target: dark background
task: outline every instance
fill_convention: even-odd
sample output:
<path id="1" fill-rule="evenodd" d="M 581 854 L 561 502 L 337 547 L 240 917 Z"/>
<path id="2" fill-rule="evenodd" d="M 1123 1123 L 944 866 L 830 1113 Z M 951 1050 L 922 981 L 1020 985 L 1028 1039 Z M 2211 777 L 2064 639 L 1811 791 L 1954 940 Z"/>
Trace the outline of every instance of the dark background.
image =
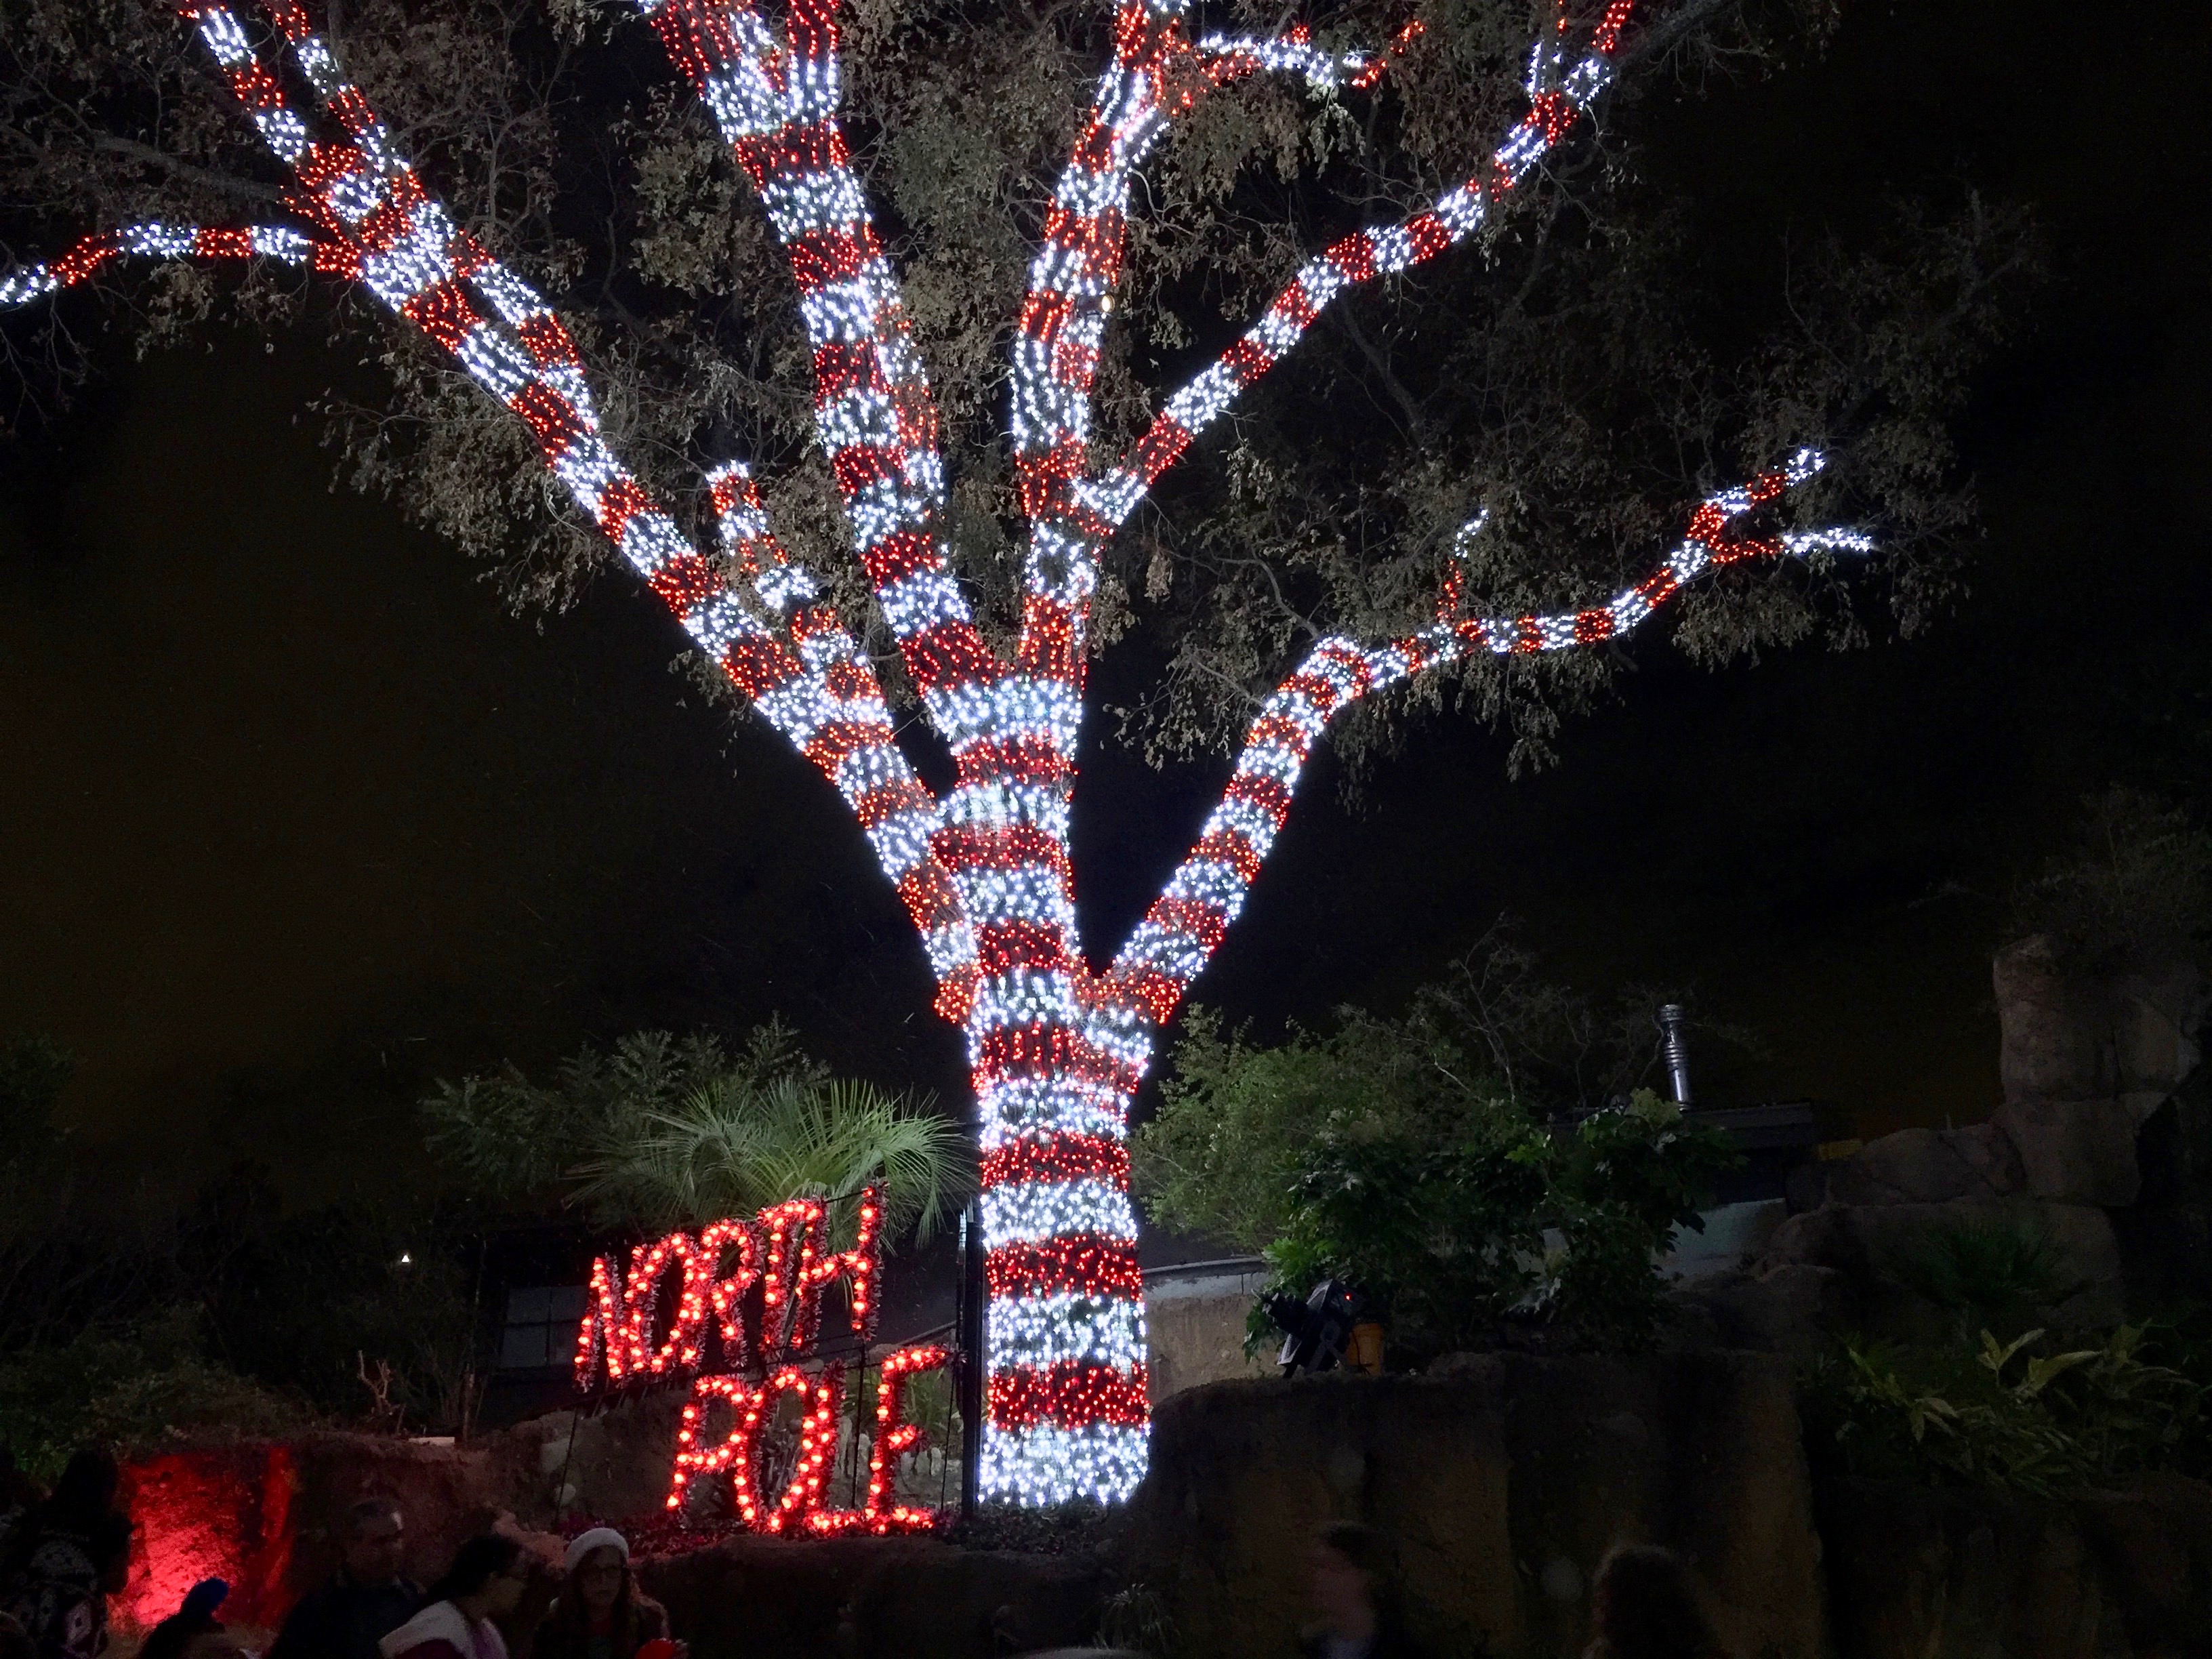
<path id="1" fill-rule="evenodd" d="M 327 491 L 329 460 L 297 412 L 332 372 L 304 346 L 238 338 L 117 371 L 67 419 L 0 453 L 0 1033 L 48 1033 L 81 1057 L 64 1109 L 99 1169 L 160 1191 L 245 1153 L 266 1161 L 302 1196 L 410 1184 L 425 1167 L 407 1109 L 428 1079 L 514 1059 L 529 1066 L 640 1025 L 743 1027 L 779 1011 L 839 1067 L 961 1098 L 957 1040 L 930 1016 L 920 949 L 834 797 L 764 726 L 732 728 L 667 670 L 683 641 L 655 600 L 611 577 L 569 615 L 517 622 L 459 557 L 377 503 Z M 1797 201 L 1868 214 L 1887 192 L 1972 185 L 2035 205 L 2054 272 L 2027 334 L 1984 380 L 1965 435 L 1985 509 L 1968 596 L 1925 637 L 1838 656 L 1808 648 L 1714 675 L 1688 669 L 1659 632 L 1641 641 L 1619 703 L 1569 726 L 1554 771 L 1509 783 L 1499 738 L 1468 726 L 1429 726 L 1352 817 L 1324 763 L 1200 998 L 1270 1026 L 1350 1000 L 1389 1008 L 1507 909 L 1554 973 L 1600 994 L 1629 980 L 1696 990 L 1707 1012 L 1755 1028 L 1765 1051 L 1711 1073 L 1715 1102 L 1811 1094 L 1852 1110 L 1863 1131 L 1983 1116 L 1996 1097 L 1988 964 L 2012 881 L 2075 833 L 2084 795 L 2118 781 L 2203 800 L 2212 349 L 2204 92 L 2212 37 L 2200 5 L 1998 4 L 1852 5 L 1827 60 L 1683 111 L 1682 144 L 1656 167 L 1699 171 L 1716 235 L 1757 236 L 1774 213 L 1775 155 L 1791 157 Z M 1085 769 L 1077 866 L 1094 952 L 1113 945 L 1187 844 L 1221 770 L 1155 774 L 1111 753 Z"/>

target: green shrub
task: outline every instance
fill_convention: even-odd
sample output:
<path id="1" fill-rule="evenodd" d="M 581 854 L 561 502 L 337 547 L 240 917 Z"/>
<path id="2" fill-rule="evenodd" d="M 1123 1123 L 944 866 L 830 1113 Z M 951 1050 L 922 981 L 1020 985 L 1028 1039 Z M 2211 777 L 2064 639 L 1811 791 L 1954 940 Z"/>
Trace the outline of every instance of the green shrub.
<path id="1" fill-rule="evenodd" d="M 1848 1474 L 1978 1486 L 2046 1496 L 2161 1468 L 2201 1474 L 2212 1464 L 2204 1382 L 2162 1359 L 2185 1358 L 2172 1326 L 2123 1326 L 2095 1346 L 2062 1351 L 2039 1329 L 2004 1342 L 1985 1329 L 1977 1341 L 1910 1349 L 1850 1342 L 1813 1375 L 1806 1404 L 1815 1449 L 1836 1457 Z"/>
<path id="2" fill-rule="evenodd" d="M 1132 1137 L 1133 1185 L 1153 1219 L 1263 1254 L 1273 1268 L 1267 1295 L 1304 1296 L 1323 1277 L 1348 1279 L 1390 1323 L 1393 1349 L 1416 1356 L 1480 1341 L 1507 1317 L 1553 1320 L 1602 1343 L 1633 1342 L 1648 1334 L 1662 1305 L 1656 1262 L 1677 1226 L 1697 1230 L 1718 1176 L 1739 1161 L 1730 1141 L 1645 1089 L 1625 1090 L 1589 1110 L 1589 1077 L 1633 1078 L 1638 1045 L 1656 1051 L 1656 1026 L 1648 1016 L 1601 1021 L 1578 998 L 1535 980 L 1530 959 L 1494 930 L 1442 982 L 1418 993 L 1407 1014 L 1394 1021 L 1346 1009 L 1331 1034 L 1297 1030 L 1279 1045 L 1259 1046 L 1202 1008 L 1189 1010 L 1158 1113 Z M 1247 1327 L 1254 1351 L 1273 1333 L 1261 1298 Z"/>
<path id="3" fill-rule="evenodd" d="M 173 1311 L 134 1329 L 93 1328 L 65 1344 L 27 1348 L 0 1363 L 0 1443 L 13 1448 L 21 1464 L 36 1478 L 50 1479 L 80 1443 L 100 1443 L 124 1451 L 153 1449 L 167 1441 L 216 1436 L 249 1437 L 288 1434 L 311 1425 L 315 1415 L 302 1402 L 204 1358 L 197 1316 L 189 1310 Z"/>
<path id="4" fill-rule="evenodd" d="M 1146 1163 L 1138 1182 L 1156 1218 L 1212 1230 L 1261 1252 L 1272 1267 L 1266 1294 L 1304 1295 L 1323 1277 L 1347 1279 L 1389 1323 L 1400 1352 L 1432 1352 L 1480 1341 L 1509 1316 L 1563 1321 L 1601 1343 L 1631 1342 L 1648 1334 L 1662 1306 L 1657 1261 L 1676 1226 L 1701 1227 L 1698 1210 L 1738 1156 L 1724 1134 L 1687 1122 L 1678 1108 L 1645 1091 L 1570 1127 L 1548 1127 L 1504 1101 L 1466 1092 L 1449 1103 L 1407 1101 L 1403 1079 L 1383 1066 L 1364 1075 L 1380 1085 L 1363 1096 L 1346 1049 L 1372 1041 L 1372 1026 L 1331 1049 L 1307 1039 L 1267 1052 L 1228 1087 L 1220 1049 L 1205 1087 L 1176 1100 L 1138 1139 Z M 1247 1326 L 1255 1352 L 1273 1332 L 1262 1297 Z M 1213 1118 L 1204 1109 L 1225 1099 L 1232 1109 Z"/>
<path id="5" fill-rule="evenodd" d="M 1290 1186 L 1283 1235 L 1266 1249 L 1273 1271 L 1269 1291 L 1303 1297 L 1319 1279 L 1337 1275 L 1352 1281 L 1403 1340 L 1437 1347 L 1463 1343 L 1536 1291 L 1542 1273 L 1546 1184 L 1541 1132 L 1500 1121 L 1491 1135 L 1433 1148 L 1401 1135 L 1325 1134 L 1309 1143 L 1301 1154 L 1302 1170 Z"/>
<path id="6" fill-rule="evenodd" d="M 1545 1128 L 1501 1103 L 1467 1119 L 1455 1139 L 1433 1146 L 1401 1134 L 1322 1133 L 1299 1149 L 1282 1235 L 1266 1249 L 1273 1272 L 1270 1291 L 1302 1295 L 1321 1277 L 1340 1276 L 1357 1285 L 1392 1326 L 1394 1342 L 1418 1352 L 1475 1343 L 1510 1315 L 1563 1320 L 1600 1343 L 1631 1343 L 1649 1334 L 1662 1307 L 1657 1261 L 1676 1226 L 1701 1228 L 1698 1210 L 1738 1156 L 1724 1134 L 1686 1122 L 1678 1107 L 1641 1091 L 1626 1105 L 1591 1115 L 1571 1130 Z"/>
<path id="7" fill-rule="evenodd" d="M 1956 1316 L 1962 1339 L 1985 1326 L 2016 1331 L 2036 1310 L 2063 1300 L 2078 1287 L 2064 1280 L 2062 1260 L 2041 1227 L 1996 1222 L 1962 1223 L 1936 1230 L 1925 1243 L 1888 1267 L 1889 1276 Z"/>
<path id="8" fill-rule="evenodd" d="M 1321 1141 L 1448 1140 L 1492 1114 L 1496 1100 L 1462 1084 L 1457 1054 L 1397 1027 L 1354 1012 L 1327 1037 L 1294 1029 L 1286 1042 L 1270 1047 L 1254 1044 L 1243 1032 L 1225 1033 L 1216 1012 L 1196 1006 L 1187 1011 L 1158 1111 L 1132 1138 L 1133 1182 L 1155 1220 L 1248 1249 L 1261 1251 L 1285 1236 L 1296 1205 L 1291 1188 L 1305 1167 L 1305 1149 Z"/>

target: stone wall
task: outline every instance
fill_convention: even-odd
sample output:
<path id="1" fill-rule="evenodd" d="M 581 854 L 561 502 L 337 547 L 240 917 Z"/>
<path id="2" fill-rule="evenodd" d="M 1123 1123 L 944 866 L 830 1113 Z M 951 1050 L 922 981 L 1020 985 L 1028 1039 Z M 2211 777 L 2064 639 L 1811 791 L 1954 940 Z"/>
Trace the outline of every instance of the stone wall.
<path id="1" fill-rule="evenodd" d="M 2128 1109 L 2139 1121 L 2194 1070 L 2202 1056 L 2197 1038 L 2212 988 L 2196 968 L 2185 963 L 2103 977 L 2069 972 L 2050 939 L 2033 935 L 1996 953 L 1992 982 L 2001 1020 L 2000 1074 L 2005 1100 L 2112 1101 Z"/>
<path id="2" fill-rule="evenodd" d="M 1838 1480 L 1816 1492 L 1808 1476 L 1787 1362 L 1767 1355 L 1706 1350 L 1634 1358 L 1457 1356 L 1428 1375 L 1224 1381 L 1175 1395 L 1158 1412 L 1152 1476 L 1106 1547 L 1054 1555 L 969 1549 L 933 1539 L 789 1540 L 747 1537 L 640 1565 L 698 1659 L 980 1659 L 1091 1641 L 1118 1587 L 1160 1598 L 1188 1659 L 1283 1659 L 1307 1615 L 1308 1548 L 1319 1528 L 1335 1519 L 1370 1524 L 1394 1559 L 1404 1618 L 1425 1652 L 1569 1659 L 1587 1642 L 1589 1579 L 1607 1547 L 1622 1539 L 1662 1542 L 1692 1555 L 1733 1654 L 1750 1659 L 2197 1659 L 2212 1656 L 2212 1486 L 2165 1474 L 2063 1503 Z M 373 1492 L 396 1497 L 408 1515 L 410 1573 L 430 1579 L 459 1539 L 505 1516 L 525 1526 L 544 1472 L 502 1437 L 472 1449 L 320 1435 L 289 1446 L 244 1445 L 166 1454 L 131 1465 L 128 1492 L 143 1528 L 119 1626 L 125 1644 L 198 1577 L 219 1573 L 238 1586 L 237 1622 L 263 1631 L 332 1564 L 330 1531 L 348 1503 Z M 558 1539 L 531 1538 L 543 1557 L 558 1559 Z"/>
<path id="3" fill-rule="evenodd" d="M 612 1405 L 595 1413 L 555 1411 L 507 1430 L 534 1473 L 525 1492 L 519 1495 L 519 1515 L 574 1513 L 614 1520 L 659 1513 L 668 1491 L 685 1393 L 672 1388 Z"/>
<path id="4" fill-rule="evenodd" d="M 1759 1355 L 1707 1352 L 1631 1360 L 1470 1356 L 1443 1375 L 1320 1377 L 1218 1383 L 1168 1400 L 1156 1417 L 1152 1473 L 1129 1518 L 1127 1572 L 1168 1600 L 1186 1653 L 1222 1659 L 1287 1654 L 1304 1617 L 1308 1547 L 1321 1526 L 1349 1519 L 1373 1526 L 1395 1558 L 1404 1620 L 1427 1652 L 1577 1655 L 1587 1639 L 1588 1578 L 1607 1547 L 1622 1539 L 1662 1542 L 1693 1553 L 1715 1596 L 1735 1653 L 1813 1659 L 1824 1651 L 1819 1547 L 1788 1365 Z"/>
<path id="5" fill-rule="evenodd" d="M 2127 1492 L 2097 1493 L 2059 1502 L 1845 1480 L 1823 1492 L 1820 1507 L 1839 1659 L 1928 1659 L 1928 1656 L 1986 1656 L 1988 1659 L 2106 1659 L 2133 1654 L 2154 1659 L 2197 1659 L 2212 1651 L 2212 1486 L 2172 1475 L 2148 1475 Z"/>
<path id="6" fill-rule="evenodd" d="M 1938 1335 L 1957 1316 L 1916 1292 L 1929 1264 L 1974 1233 L 2039 1241 L 2049 1260 L 2046 1304 L 2027 1310 L 2032 1323 L 2069 1332 L 2110 1328 L 2130 1311 L 2170 1308 L 2212 1297 L 2212 1080 L 2204 1076 L 2197 1041 L 2209 997 L 2206 978 L 2188 964 L 2114 975 L 2070 972 L 2046 939 L 2029 938 L 1997 952 L 1991 969 L 2000 1023 L 2002 1101 L 1987 1122 L 1954 1128 L 1912 1127 L 1873 1140 L 1846 1158 L 1811 1167 L 1812 1182 L 1793 1188 L 1793 1209 L 1747 1271 L 1702 1282 L 1689 1298 L 1710 1340 L 1808 1356 L 1843 1330 L 1911 1341 Z"/>

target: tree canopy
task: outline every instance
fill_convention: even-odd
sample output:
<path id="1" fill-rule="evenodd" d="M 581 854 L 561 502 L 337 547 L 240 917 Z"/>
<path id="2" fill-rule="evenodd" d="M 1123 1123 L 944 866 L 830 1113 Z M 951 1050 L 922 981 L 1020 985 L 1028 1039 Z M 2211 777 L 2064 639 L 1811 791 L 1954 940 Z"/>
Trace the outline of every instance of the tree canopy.
<path id="1" fill-rule="evenodd" d="M 1977 363 L 2008 327 L 2035 262 L 2025 219 L 1959 186 L 1932 200 L 1801 200 L 1786 145 L 1753 161 L 1698 156 L 1685 105 L 1765 75 L 1808 72 L 1834 18 L 1824 0 L 1689 0 L 1659 12 L 1623 52 L 1601 135 L 1558 155 L 1545 185 L 1455 255 L 1340 307 L 1142 510 L 1108 550 L 1090 638 L 1096 651 L 1125 641 L 1145 678 L 1103 681 L 1122 735 L 1157 761 L 1227 746 L 1285 665 L 1327 631 L 1386 636 L 1425 621 L 1453 530 L 1483 506 L 1489 526 L 1468 550 L 1471 600 L 1492 612 L 1579 600 L 1644 570 L 1696 500 L 1809 443 L 1833 461 L 1791 510 L 1872 530 L 1886 551 L 1881 580 L 1844 586 L 1820 565 L 1732 569 L 1689 602 L 1676 638 L 1707 662 L 1820 634 L 1838 643 L 1924 626 L 1954 589 L 1972 502 L 1948 433 Z M 618 7 L 582 0 L 473 0 L 438 7 L 361 0 L 328 7 L 327 32 L 397 134 L 471 231 L 549 294 L 593 365 L 609 438 L 657 494 L 704 514 L 699 462 L 739 452 L 756 459 L 784 538 L 817 569 L 843 574 L 840 600 L 898 695 L 897 657 L 842 544 L 840 502 L 812 432 L 810 367 L 792 275 L 708 122 Z M 1474 170 L 1524 104 L 1525 44 L 1551 8 L 1525 0 L 1428 0 L 1410 13 L 1384 0 L 1348 0 L 1303 13 L 1321 45 L 1399 41 L 1375 87 L 1319 92 L 1281 76 L 1252 76 L 1209 91 L 1143 173 L 1123 285 L 1100 366 L 1094 447 L 1117 453 L 1169 392 L 1256 313 L 1311 248 L 1360 222 L 1397 216 Z M 1021 536 L 1004 430 L 1006 341 L 1057 167 L 1108 48 L 1110 7 L 864 0 L 846 16 L 847 120 L 944 414 L 955 568 L 994 642 L 1018 621 Z M 535 464 L 527 434 L 422 340 L 396 333 L 366 300 L 283 270 L 229 274 L 177 265 L 0 331 L 25 409 L 61 393 L 90 363 L 84 331 L 105 314 L 140 346 L 183 338 L 227 319 L 321 329 L 357 363 L 319 404 L 342 480 L 386 494 L 491 568 L 518 605 L 565 604 L 609 556 Z M 163 9 L 106 0 L 0 0 L 0 243 L 11 256 L 50 253 L 90 224 L 281 217 L 280 178 L 191 38 Z M 1560 714 L 1596 696 L 1626 660 L 1616 648 L 1503 659 L 1475 653 L 1424 690 L 1512 728 L 1516 762 L 1540 758 Z M 1371 707 L 1335 734 L 1355 761 L 1388 732 Z M 1255 7 L 1225 6 L 1204 21 L 1231 32 L 1279 24 Z"/>

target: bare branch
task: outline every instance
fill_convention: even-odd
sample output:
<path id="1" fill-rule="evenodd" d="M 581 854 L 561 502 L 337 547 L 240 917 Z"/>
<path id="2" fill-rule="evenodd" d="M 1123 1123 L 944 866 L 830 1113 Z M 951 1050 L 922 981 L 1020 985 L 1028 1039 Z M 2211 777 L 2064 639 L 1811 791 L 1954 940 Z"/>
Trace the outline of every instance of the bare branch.
<path id="1" fill-rule="evenodd" d="M 112 134 L 101 133 L 92 138 L 93 147 L 101 152 L 125 157 L 157 167 L 173 177 L 246 200 L 266 204 L 282 204 L 284 193 L 273 185 L 234 176 L 186 162 L 152 146 Z"/>

